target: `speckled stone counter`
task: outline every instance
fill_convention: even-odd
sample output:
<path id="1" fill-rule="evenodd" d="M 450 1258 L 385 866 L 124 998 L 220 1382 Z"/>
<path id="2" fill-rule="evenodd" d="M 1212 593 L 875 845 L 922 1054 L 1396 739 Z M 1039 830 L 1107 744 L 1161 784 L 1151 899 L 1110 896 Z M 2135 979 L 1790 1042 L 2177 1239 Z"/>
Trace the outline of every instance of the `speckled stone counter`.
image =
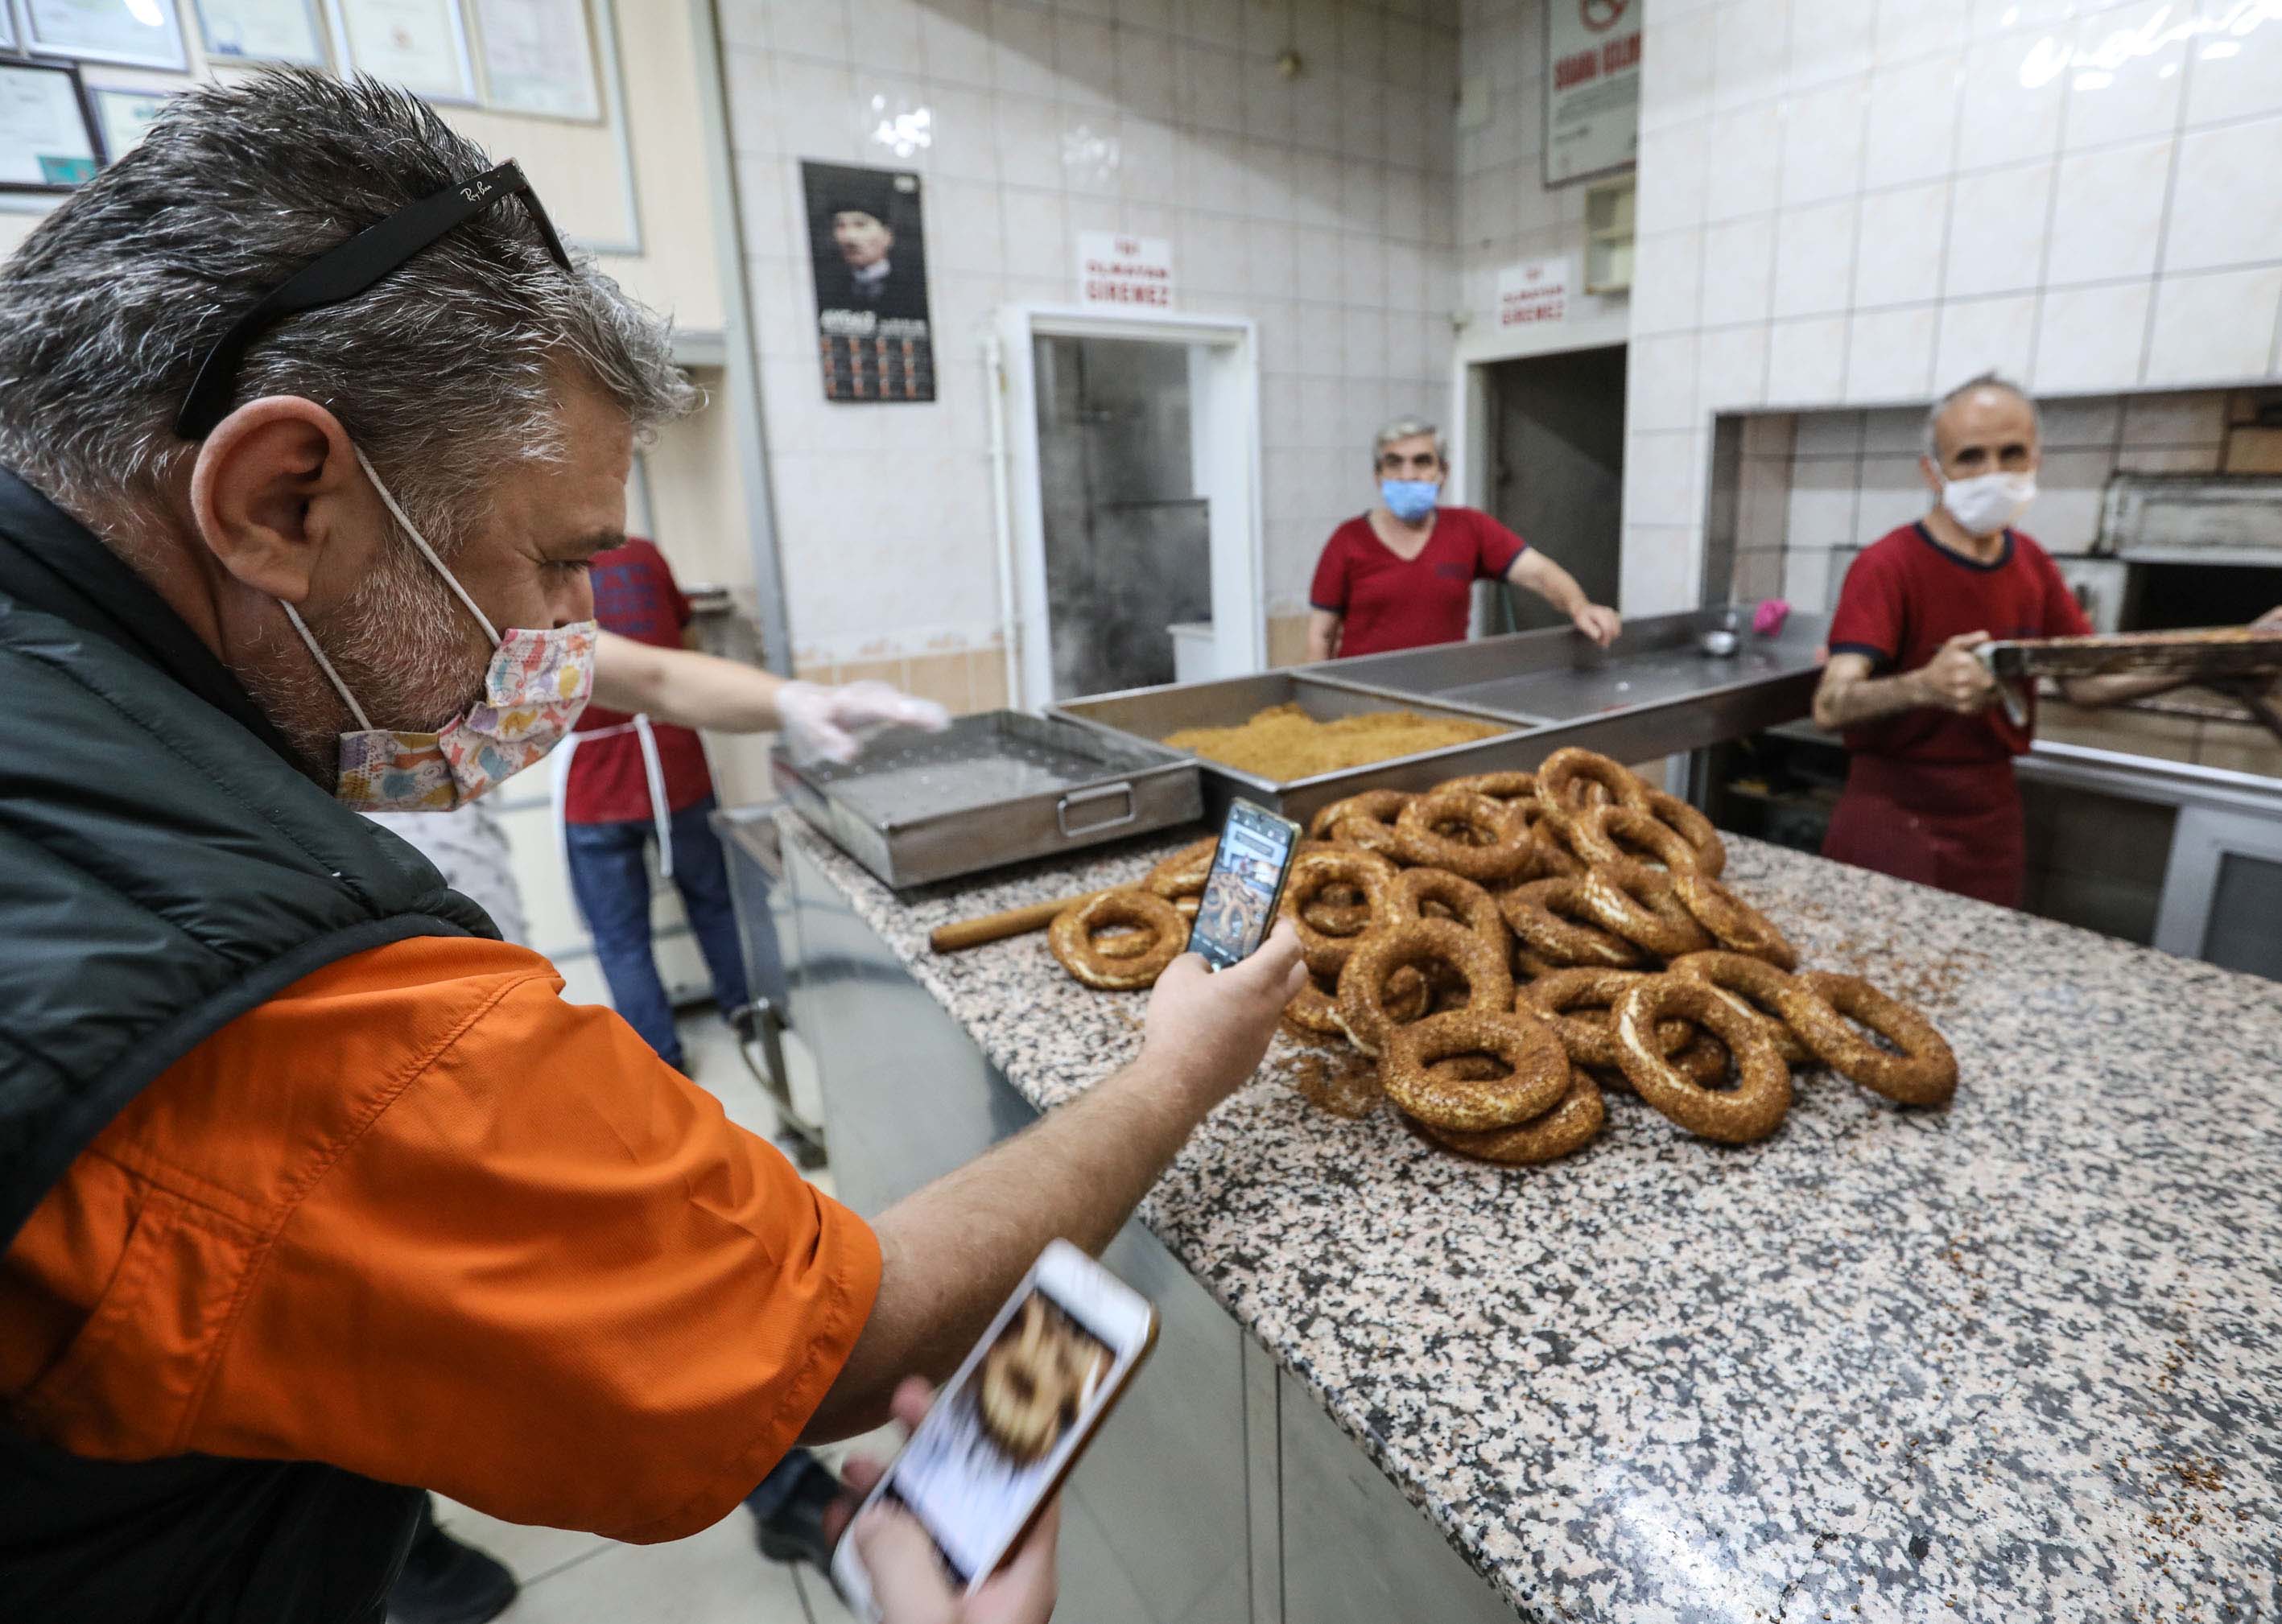
<path id="1" fill-rule="evenodd" d="M 1824 1071 L 1802 1072 L 1789 1119 L 1768 1142 L 1732 1149 L 1688 1137 L 1626 1094 L 1610 1095 L 1611 1128 L 1582 1155 L 1536 1171 L 1493 1169 L 1431 1148 L 1384 1109 L 1359 1122 L 1328 1114 L 1298 1092 L 1323 1064 L 1280 1037 L 1259 1076 L 1199 1132 L 1143 1209 L 1142 1219 L 1525 1617 L 1610 1620 L 2282 1619 L 2282 986 L 1754 843 L 1731 839 L 1730 882 L 1782 924 L 1810 964 L 1862 971 L 1927 1008 L 1957 1050 L 1963 1083 L 1946 1112 L 1904 1111 Z M 1016 1088 L 1040 1108 L 1069 1100 L 1138 1047 L 1144 998 L 1092 994 L 1067 978 L 1038 935 L 938 958 L 925 945 L 935 924 L 1137 878 L 1169 839 L 897 898 L 789 816 L 786 830 Z"/>

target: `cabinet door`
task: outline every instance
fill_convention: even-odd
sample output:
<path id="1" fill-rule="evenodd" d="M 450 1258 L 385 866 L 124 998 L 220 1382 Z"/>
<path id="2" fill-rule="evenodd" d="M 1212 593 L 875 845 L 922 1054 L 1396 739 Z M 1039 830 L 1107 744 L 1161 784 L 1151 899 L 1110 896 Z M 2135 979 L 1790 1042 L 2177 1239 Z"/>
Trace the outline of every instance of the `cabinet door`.
<path id="1" fill-rule="evenodd" d="M 2282 916 L 2282 829 L 2270 820 L 2248 814 L 2190 807 L 2179 815 L 2154 943 L 2166 951 L 2282 981 L 2282 932 L 2275 924 Z"/>
<path id="2" fill-rule="evenodd" d="M 1293 1378 L 1279 1374 L 1284 1618 L 1292 1624 L 1390 1624 L 1393 1620 L 1432 1620 L 1434 1624 L 1512 1624 L 1517 1612 L 1450 1548 L 1442 1535 Z"/>

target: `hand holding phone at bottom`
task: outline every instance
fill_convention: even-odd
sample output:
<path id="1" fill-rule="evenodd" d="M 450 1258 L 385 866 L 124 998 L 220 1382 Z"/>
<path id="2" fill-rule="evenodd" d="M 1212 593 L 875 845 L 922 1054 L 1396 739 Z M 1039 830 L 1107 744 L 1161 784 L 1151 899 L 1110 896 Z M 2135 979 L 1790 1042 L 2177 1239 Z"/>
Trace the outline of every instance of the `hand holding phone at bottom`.
<path id="1" fill-rule="evenodd" d="M 1059 1501 L 1047 1507 L 1005 1566 L 970 1596 L 962 1595 L 937 1558 L 932 1540 L 914 1518 L 883 1503 L 859 1518 L 845 1535 L 856 1541 L 884 1624 L 1047 1624 L 1056 1604 Z M 908 1427 L 916 1427 L 934 1401 L 935 1388 L 922 1379 L 909 1378 L 899 1386 L 891 1404 L 894 1415 Z M 858 1497 L 868 1492 L 886 1470 L 880 1462 L 852 1457 L 843 1465 L 843 1475 Z"/>

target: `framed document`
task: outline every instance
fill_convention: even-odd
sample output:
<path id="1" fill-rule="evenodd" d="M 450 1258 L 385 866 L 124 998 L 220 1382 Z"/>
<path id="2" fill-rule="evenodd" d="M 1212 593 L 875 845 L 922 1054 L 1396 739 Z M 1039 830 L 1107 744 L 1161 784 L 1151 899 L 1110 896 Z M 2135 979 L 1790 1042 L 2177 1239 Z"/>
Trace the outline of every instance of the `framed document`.
<path id="1" fill-rule="evenodd" d="M 22 0 L 27 33 L 24 49 L 86 60 L 179 70 L 187 68 L 187 58 L 175 4 L 159 0 Z"/>
<path id="2" fill-rule="evenodd" d="M 136 146 L 174 92 L 98 87 L 89 89 L 106 163 L 116 161 Z"/>
<path id="3" fill-rule="evenodd" d="M 347 67 L 395 84 L 432 101 L 468 104 L 474 100 L 473 75 L 459 0 L 338 0 Z"/>
<path id="4" fill-rule="evenodd" d="M 317 13 L 316 0 L 194 0 L 205 50 L 213 61 L 254 61 L 321 67 L 330 66 L 322 27 Z"/>
<path id="5" fill-rule="evenodd" d="M 586 0 L 473 0 L 477 50 L 484 66 L 486 104 L 501 111 L 599 122 L 602 112 Z"/>
<path id="6" fill-rule="evenodd" d="M 0 190 L 65 193 L 94 175 L 102 160 L 102 149 L 77 70 L 66 65 L 0 61 Z"/>

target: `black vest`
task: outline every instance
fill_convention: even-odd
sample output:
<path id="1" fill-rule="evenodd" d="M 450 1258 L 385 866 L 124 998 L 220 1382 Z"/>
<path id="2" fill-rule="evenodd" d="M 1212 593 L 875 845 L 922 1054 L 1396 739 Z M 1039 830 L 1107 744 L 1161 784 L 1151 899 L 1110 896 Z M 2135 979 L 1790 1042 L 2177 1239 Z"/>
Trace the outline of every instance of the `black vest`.
<path id="1" fill-rule="evenodd" d="M 223 667 L 149 587 L 74 522 L 5 469 L 0 469 L 0 1246 L 5 1246 L 79 1153 L 151 1080 L 225 1024 L 335 959 L 412 936 L 497 933 L 488 918 L 406 843 L 341 806 L 293 765 L 279 737 Z M 99 1624 L 338 1624 L 376 1619 L 413 1530 L 419 1494 L 323 1465 L 183 1457 L 134 1465 L 90 1461 L 44 1445 L 0 1420 L 0 1620 Z"/>

